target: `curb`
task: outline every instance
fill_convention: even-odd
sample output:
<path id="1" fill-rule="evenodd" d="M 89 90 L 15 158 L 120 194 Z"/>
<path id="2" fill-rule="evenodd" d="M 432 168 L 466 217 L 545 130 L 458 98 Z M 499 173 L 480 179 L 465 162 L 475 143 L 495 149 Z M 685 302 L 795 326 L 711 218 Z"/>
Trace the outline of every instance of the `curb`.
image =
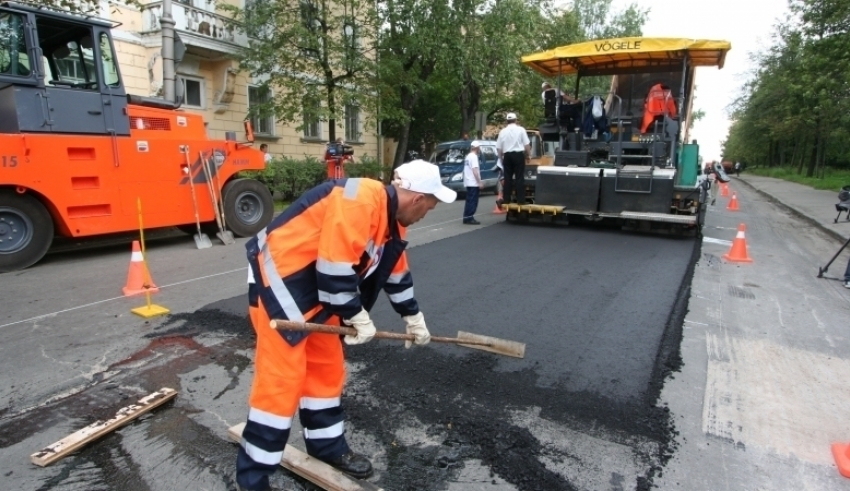
<path id="1" fill-rule="evenodd" d="M 838 241 L 842 243 L 846 242 L 848 238 L 833 230 L 817 220 L 809 216 L 795 207 L 784 202 L 780 199 L 756 187 L 747 181 L 738 177 L 737 180 L 745 184 L 751 189 L 771 201 L 777 204 L 791 213 L 821 230 L 831 236 Z"/>

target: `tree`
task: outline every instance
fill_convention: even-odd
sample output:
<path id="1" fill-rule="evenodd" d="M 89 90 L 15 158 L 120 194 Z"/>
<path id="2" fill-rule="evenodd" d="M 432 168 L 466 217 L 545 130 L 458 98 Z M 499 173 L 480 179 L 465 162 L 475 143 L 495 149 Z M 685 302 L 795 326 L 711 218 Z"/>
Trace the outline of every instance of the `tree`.
<path id="1" fill-rule="evenodd" d="M 611 12 L 612 0 L 574 0 L 572 7 L 575 15 L 582 40 L 588 40 L 635 36 L 640 36 L 648 15 L 648 10 L 639 8 L 636 3 L 630 3 L 623 11 Z M 605 94 L 610 90 L 611 76 L 603 77 L 588 77 L 582 79 L 578 96 L 583 99 L 594 94 Z"/>
<path id="2" fill-rule="evenodd" d="M 456 13 L 461 23 L 461 35 L 459 39 L 459 49 L 453 52 L 448 68 L 457 82 L 454 98 L 460 111 L 461 133 L 468 133 L 471 129 L 476 112 L 483 109 L 496 110 L 518 110 L 515 106 L 501 106 L 506 100 L 504 95 L 514 92 L 524 71 L 517 54 L 533 51 L 539 47 L 536 34 L 545 28 L 542 12 L 545 5 L 534 1 L 512 0 L 495 0 L 479 3 L 455 3 L 455 9 L 463 9 Z"/>
<path id="3" fill-rule="evenodd" d="M 821 175 L 825 165 L 850 166 L 850 117 L 850 60 L 846 54 L 850 51 L 850 0 L 793 0 L 789 3 L 793 16 L 787 22 L 777 25 L 770 48 L 752 58 L 756 67 L 732 108 L 733 124 L 724 145 L 725 158 L 767 165 L 788 165 L 809 176 Z"/>
<path id="4" fill-rule="evenodd" d="M 468 132 L 476 111 L 484 111 L 490 122 L 497 122 L 499 117 L 509 111 L 518 112 L 525 122 L 535 122 L 543 115 L 540 100 L 540 76 L 523 66 L 520 59 L 522 55 L 596 38 L 640 35 L 647 13 L 632 3 L 618 13 L 611 13 L 611 0 L 576 0 L 570 8 L 555 7 L 544 1 L 492 0 L 473 4 L 473 9 L 461 12 L 464 34 L 460 39 L 461 49 L 455 53 L 452 63 L 458 87 L 455 98 L 461 114 L 461 133 Z M 609 91 L 611 77 L 595 77 L 583 80 L 582 93 L 587 94 Z M 562 87 L 568 92 L 575 82 L 573 76 L 562 79 Z M 458 3 L 456 9 L 467 4 Z"/>
<path id="5" fill-rule="evenodd" d="M 460 33 L 451 0 L 389 0 L 378 4 L 378 17 L 381 28 L 378 32 L 379 76 L 378 93 L 382 103 L 381 115 L 386 123 L 387 134 L 396 138 L 398 142 L 393 165 L 397 166 L 402 163 L 407 150 L 414 110 L 422 95 L 428 88 L 431 79 L 440 64 L 445 62 L 456 47 L 456 39 Z"/>
<path id="6" fill-rule="evenodd" d="M 302 130 L 323 121 L 329 122 L 328 140 L 336 140 L 336 123 L 345 113 L 346 106 L 364 107 L 369 114 L 374 114 L 376 104 L 374 89 L 376 68 L 375 33 L 377 20 L 374 3 L 357 0 L 253 0 L 243 9 L 227 6 L 221 7 L 233 13 L 235 24 L 246 33 L 249 39 L 247 48 L 241 52 L 241 64 L 256 81 L 261 93 L 272 94 L 263 102 L 252 106 L 252 116 L 274 116 L 278 122 L 297 124 L 297 129 Z"/>

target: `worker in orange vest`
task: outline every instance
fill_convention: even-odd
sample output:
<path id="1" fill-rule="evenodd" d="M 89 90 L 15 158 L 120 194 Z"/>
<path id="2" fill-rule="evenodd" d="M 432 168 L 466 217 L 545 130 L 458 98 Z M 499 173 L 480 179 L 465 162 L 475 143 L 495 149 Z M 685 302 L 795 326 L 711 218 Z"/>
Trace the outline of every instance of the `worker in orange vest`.
<path id="1" fill-rule="evenodd" d="M 665 115 L 671 118 L 677 118 L 677 113 L 676 102 L 669 88 L 665 85 L 658 83 L 651 87 L 645 100 L 643 119 L 641 127 L 641 133 L 647 133 L 647 132 L 656 119 Z"/>
<path id="2" fill-rule="evenodd" d="M 415 345 L 426 345 L 431 337 L 413 293 L 413 284 L 406 257 L 406 228 L 424 217 L 439 202 L 452 203 L 457 193 L 442 185 L 438 167 L 421 159 L 398 166 L 390 187 L 376 180 L 352 178 L 326 182 L 305 193 L 246 245 L 249 265 L 249 313 L 257 337 L 255 372 L 249 403 L 250 408 L 237 459 L 236 480 L 241 490 L 269 490 L 269 476 L 278 468 L 288 439 L 293 418 L 298 410 L 308 454 L 360 479 L 372 474 L 372 465 L 366 457 L 353 452 L 345 440 L 343 424 L 344 417 L 340 402 L 345 376 L 342 342 L 339 335 L 275 330 L 269 327 L 272 319 L 352 326 L 358 335 L 344 337 L 345 344 L 354 345 L 369 342 L 377 331 L 369 314 L 381 290 L 386 291 L 393 309 L 404 318 L 407 333 L 415 335 Z"/>

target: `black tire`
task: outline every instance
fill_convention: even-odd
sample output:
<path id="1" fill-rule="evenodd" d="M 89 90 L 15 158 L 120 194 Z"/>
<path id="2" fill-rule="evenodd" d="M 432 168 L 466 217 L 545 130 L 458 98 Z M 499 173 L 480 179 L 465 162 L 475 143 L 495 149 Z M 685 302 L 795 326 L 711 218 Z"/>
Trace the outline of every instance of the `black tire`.
<path id="1" fill-rule="evenodd" d="M 48 211 L 38 199 L 28 194 L 19 194 L 10 190 L 0 190 L 0 273 L 8 272 L 26 268 L 38 262 L 46 253 L 52 242 L 54 234 L 54 224 Z"/>
<path id="2" fill-rule="evenodd" d="M 254 179 L 235 179 L 226 184 L 222 192 L 224 204 L 224 213 L 227 227 L 236 235 L 242 237 L 251 237 L 267 226 L 274 216 L 274 204 L 272 196 L 267 187 Z"/>

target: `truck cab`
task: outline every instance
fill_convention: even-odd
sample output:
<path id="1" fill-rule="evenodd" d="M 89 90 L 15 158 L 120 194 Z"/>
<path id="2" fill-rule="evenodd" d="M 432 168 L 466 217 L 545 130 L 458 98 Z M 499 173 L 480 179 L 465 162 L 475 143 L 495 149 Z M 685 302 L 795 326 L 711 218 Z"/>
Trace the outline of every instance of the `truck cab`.
<path id="1" fill-rule="evenodd" d="M 5 3 L 0 11 L 0 32 L 8 33 L 6 39 L 0 41 L 3 53 L 0 62 L 0 133 L 32 133 L 130 135 L 130 128 L 127 113 L 128 100 L 122 82 L 110 31 L 112 25 L 103 21 L 79 18 L 46 10 Z"/>

